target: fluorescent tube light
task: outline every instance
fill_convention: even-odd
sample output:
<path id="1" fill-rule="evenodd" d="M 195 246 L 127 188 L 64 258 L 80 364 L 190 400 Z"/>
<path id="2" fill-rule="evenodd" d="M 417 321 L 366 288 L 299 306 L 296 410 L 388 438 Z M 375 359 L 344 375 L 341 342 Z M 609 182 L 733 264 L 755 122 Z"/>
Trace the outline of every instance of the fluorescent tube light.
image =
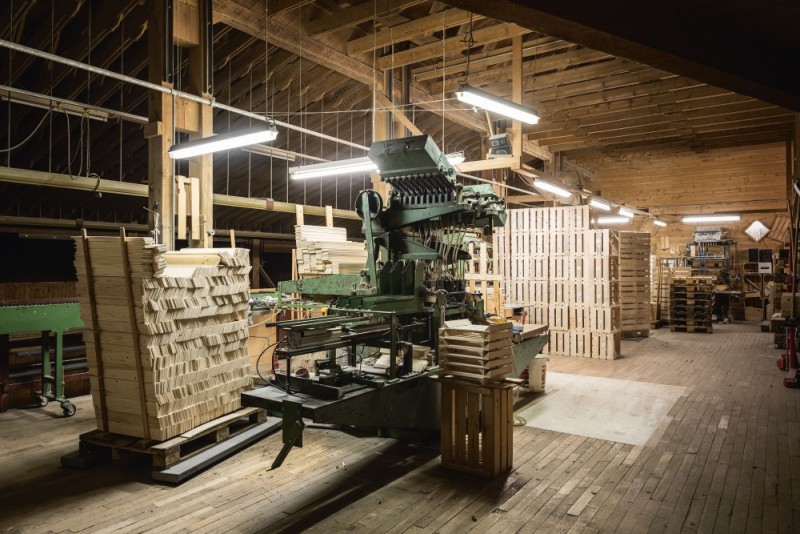
<path id="1" fill-rule="evenodd" d="M 611 205 L 601 200 L 594 198 L 590 198 L 589 205 L 592 207 L 605 211 L 611 211 Z"/>
<path id="2" fill-rule="evenodd" d="M 666 227 L 667 225 L 667 223 L 659 219 L 654 219 L 653 222 L 656 226 L 662 227 Z"/>
<path id="3" fill-rule="evenodd" d="M 278 133 L 274 126 L 242 130 L 191 141 L 177 145 L 172 146 L 169 151 L 169 156 L 173 159 L 183 159 L 246 146 L 266 142 L 272 141 L 276 138 Z"/>
<path id="4" fill-rule="evenodd" d="M 252 145 L 241 149 L 246 152 L 270 157 L 272 158 L 284 160 L 292 162 L 296 161 L 297 157 L 297 153 L 281 149 L 260 145 Z"/>
<path id="5" fill-rule="evenodd" d="M 367 157 L 351 159 L 299 166 L 289 168 L 289 172 L 292 179 L 306 179 L 356 173 L 377 171 L 377 165 Z"/>
<path id="6" fill-rule="evenodd" d="M 539 121 L 539 116 L 535 111 L 520 105 L 478 89 L 463 84 L 456 92 L 456 95 L 459 100 L 472 106 L 479 107 L 527 124 L 537 124 Z"/>
<path id="7" fill-rule="evenodd" d="M 634 212 L 624 207 L 619 207 L 618 212 L 619 215 L 630 219 L 634 217 L 635 216 Z"/>
<path id="8" fill-rule="evenodd" d="M 445 156 L 448 161 L 451 165 L 459 165 L 465 161 L 465 156 L 463 152 L 455 152 L 457 153 L 446 154 Z"/>
<path id="9" fill-rule="evenodd" d="M 623 216 L 608 216 L 604 217 L 597 217 L 597 223 L 602 225 L 603 224 L 626 224 L 631 222 L 630 218 Z"/>
<path id="10" fill-rule="evenodd" d="M 561 197 L 566 198 L 573 196 L 571 192 L 563 188 L 545 181 L 538 179 L 536 179 L 533 184 L 535 188 L 554 194 Z"/>
<path id="11" fill-rule="evenodd" d="M 715 222 L 735 222 L 740 220 L 740 215 L 698 215 L 696 216 L 687 216 L 682 218 L 682 223 L 692 223 Z"/>

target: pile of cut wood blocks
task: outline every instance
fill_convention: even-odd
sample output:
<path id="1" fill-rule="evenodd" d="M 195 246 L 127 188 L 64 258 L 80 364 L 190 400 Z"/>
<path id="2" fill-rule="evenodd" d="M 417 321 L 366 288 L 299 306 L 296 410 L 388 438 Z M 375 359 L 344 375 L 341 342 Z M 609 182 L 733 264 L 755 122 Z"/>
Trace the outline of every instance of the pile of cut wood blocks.
<path id="1" fill-rule="evenodd" d="M 469 320 L 446 321 L 439 335 L 439 357 L 443 375 L 472 380 L 484 384 L 502 381 L 512 370 L 512 338 L 511 323 L 480 325 L 471 324 Z"/>
<path id="2" fill-rule="evenodd" d="M 651 319 L 651 301 L 650 286 L 651 282 L 650 251 L 650 232 L 619 231 L 619 267 L 621 314 L 621 332 L 624 337 L 648 337 Z"/>
<path id="3" fill-rule="evenodd" d="M 620 356 L 621 332 L 619 273 L 619 233 L 606 230 L 592 230 L 588 206 L 574 207 L 517 209 L 509 210 L 506 226 L 494 232 L 494 252 L 500 260 L 499 271 L 503 278 L 507 307 L 523 307 L 528 313 L 528 323 L 549 324 L 550 341 L 545 350 L 550 354 L 571 355 L 602 359 L 614 359 Z"/>
<path id="4" fill-rule="evenodd" d="M 240 408 L 240 393 L 252 385 L 248 364 L 249 252 L 245 249 L 191 249 L 168 253 L 162 245 L 156 245 L 148 238 L 85 237 L 77 237 L 76 265 L 82 318 L 86 326 L 85 338 L 98 430 L 155 440 L 166 440 Z"/>
<path id="5" fill-rule="evenodd" d="M 346 228 L 303 225 L 295 225 L 297 271 L 299 275 L 350 274 L 358 274 L 365 266 L 367 255 L 364 243 L 347 241 Z"/>
<path id="6" fill-rule="evenodd" d="M 713 305 L 713 291 L 715 276 L 673 276 L 670 280 L 670 330 L 674 332 L 682 332 L 713 333 L 712 309 Z"/>

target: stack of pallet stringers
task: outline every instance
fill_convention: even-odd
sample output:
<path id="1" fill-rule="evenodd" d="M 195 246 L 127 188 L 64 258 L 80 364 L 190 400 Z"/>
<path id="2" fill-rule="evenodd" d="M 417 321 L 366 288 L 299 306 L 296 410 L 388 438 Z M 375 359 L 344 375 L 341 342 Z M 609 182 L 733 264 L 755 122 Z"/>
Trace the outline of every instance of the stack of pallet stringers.
<path id="1" fill-rule="evenodd" d="M 247 320 L 249 301 L 249 252 L 244 249 L 190 249 L 168 253 L 163 245 L 154 245 L 149 238 L 84 237 L 77 237 L 76 265 L 82 318 L 86 326 L 85 339 L 98 429 L 104 431 L 156 440 L 165 440 L 240 408 L 240 393 L 252 385 L 248 365 Z"/>

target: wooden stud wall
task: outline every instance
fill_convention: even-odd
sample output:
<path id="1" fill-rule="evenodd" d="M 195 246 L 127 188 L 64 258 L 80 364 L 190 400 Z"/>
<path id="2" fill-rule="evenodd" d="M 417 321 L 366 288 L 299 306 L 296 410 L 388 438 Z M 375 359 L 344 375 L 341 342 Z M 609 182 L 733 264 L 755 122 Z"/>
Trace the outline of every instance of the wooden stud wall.
<path id="1" fill-rule="evenodd" d="M 549 353 L 581 356 L 594 358 L 611 359 L 620 356 L 620 326 L 621 322 L 619 283 L 619 240 L 617 234 L 606 230 L 590 230 L 589 207 L 575 207 L 509 210 L 505 228 L 498 229 L 494 236 L 494 245 L 497 256 L 501 259 L 499 272 L 503 275 L 507 306 L 526 306 L 530 323 L 549 324 L 550 335 Z"/>

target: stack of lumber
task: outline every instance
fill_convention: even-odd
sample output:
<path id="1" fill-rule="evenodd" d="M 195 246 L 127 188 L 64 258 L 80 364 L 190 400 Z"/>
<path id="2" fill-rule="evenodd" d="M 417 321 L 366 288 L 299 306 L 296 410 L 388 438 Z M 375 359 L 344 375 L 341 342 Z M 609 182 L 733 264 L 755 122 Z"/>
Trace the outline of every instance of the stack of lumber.
<path id="1" fill-rule="evenodd" d="M 621 332 L 624 337 L 648 337 L 651 320 L 650 232 L 641 232 L 619 231 L 619 267 L 621 318 Z"/>
<path id="2" fill-rule="evenodd" d="M 249 254 L 246 249 L 193 249 L 168 253 L 162 245 L 154 245 L 149 238 L 78 237 L 76 259 L 81 315 L 86 326 L 85 339 L 98 429 L 104 431 L 156 440 L 165 440 L 240 408 L 240 392 L 252 386 L 248 363 Z"/>
<path id="3" fill-rule="evenodd" d="M 605 230 L 592 230 L 588 206 L 572 207 L 509 210 L 506 226 L 494 232 L 494 252 L 500 260 L 499 271 L 503 278 L 507 306 L 524 307 L 528 313 L 528 323 L 549 324 L 550 341 L 545 350 L 551 354 L 570 355 L 602 359 L 614 359 L 620 355 L 619 234 Z"/>
<path id="4" fill-rule="evenodd" d="M 297 267 L 299 275 L 348 274 L 358 274 L 365 266 L 367 255 L 364 243 L 347 241 L 346 228 L 301 225 L 295 226 Z"/>
<path id="5" fill-rule="evenodd" d="M 672 276 L 670 280 L 670 331 L 713 333 L 713 327 L 712 316 L 714 276 Z"/>
<path id="6" fill-rule="evenodd" d="M 444 375 L 451 375 L 458 378 L 468 379 L 485 384 L 503 380 L 512 371 L 512 339 L 511 322 L 486 325 L 474 325 L 468 320 L 446 321 L 439 334 L 439 349 L 440 363 Z"/>

